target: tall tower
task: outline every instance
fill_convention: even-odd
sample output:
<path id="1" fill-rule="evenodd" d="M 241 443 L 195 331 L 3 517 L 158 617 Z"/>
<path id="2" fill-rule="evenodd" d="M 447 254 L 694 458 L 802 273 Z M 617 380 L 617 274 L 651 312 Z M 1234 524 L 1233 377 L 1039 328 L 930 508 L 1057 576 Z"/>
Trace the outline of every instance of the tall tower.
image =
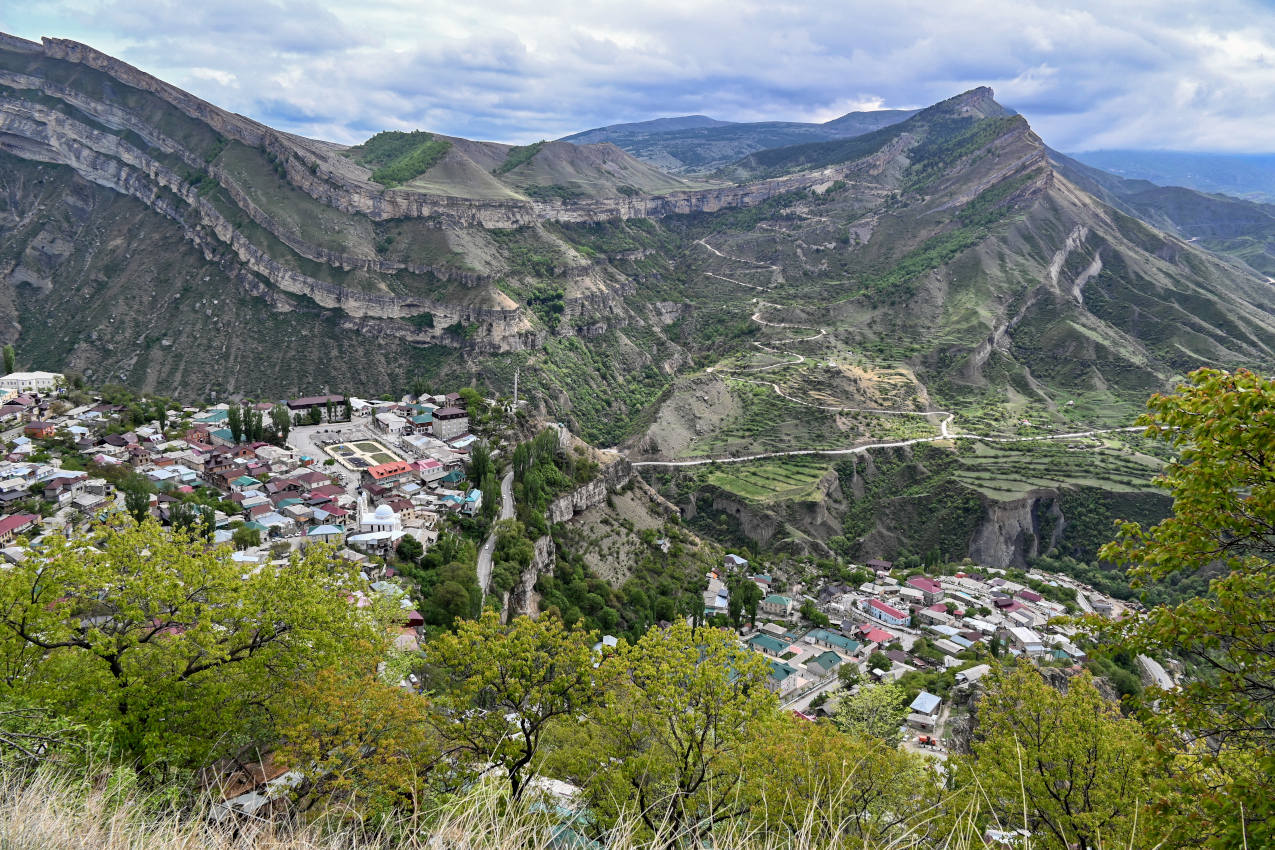
<path id="1" fill-rule="evenodd" d="M 513 394 L 513 412 L 516 413 L 518 409 L 519 385 L 519 377 L 520 369 L 516 368 L 515 372 Z"/>

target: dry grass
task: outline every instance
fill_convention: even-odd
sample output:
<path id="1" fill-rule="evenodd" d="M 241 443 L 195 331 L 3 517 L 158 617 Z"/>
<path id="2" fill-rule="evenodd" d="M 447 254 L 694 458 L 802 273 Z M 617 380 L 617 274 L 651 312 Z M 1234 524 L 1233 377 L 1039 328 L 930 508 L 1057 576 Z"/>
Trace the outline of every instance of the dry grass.
<path id="1" fill-rule="evenodd" d="M 108 782 L 73 782 L 48 772 L 33 776 L 0 775 L 0 850 L 51 850 L 62 847 L 83 850 L 388 850 L 571 850 L 604 846 L 609 850 L 705 850 L 700 843 L 636 838 L 637 818 L 614 830 L 604 845 L 590 843 L 571 833 L 563 834 L 561 824 L 540 805 L 514 813 L 507 810 L 500 795 L 489 788 L 455 802 L 423 819 L 419 827 L 405 820 L 370 836 L 366 830 L 244 821 L 230 827 L 212 825 L 203 812 L 159 806 Z M 837 842 L 845 850 L 992 850 L 975 826 L 980 819 L 977 797 L 972 797 L 939 837 L 932 834 L 934 812 L 918 813 L 912 824 L 887 842 Z M 816 839 L 818 814 L 812 811 L 796 832 L 779 835 L 729 828 L 713 833 L 712 850 L 830 850 L 826 838 Z M 1017 847 L 1029 850 L 1035 845 L 1028 838 Z"/>

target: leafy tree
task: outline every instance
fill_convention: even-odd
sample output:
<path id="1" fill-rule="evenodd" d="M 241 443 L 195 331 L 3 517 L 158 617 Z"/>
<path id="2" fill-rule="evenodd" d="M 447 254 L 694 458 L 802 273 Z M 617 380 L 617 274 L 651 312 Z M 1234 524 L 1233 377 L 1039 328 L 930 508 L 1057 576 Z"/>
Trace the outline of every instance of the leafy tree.
<path id="1" fill-rule="evenodd" d="M 992 675 L 986 695 L 979 703 L 977 734 L 972 757 L 961 764 L 966 783 L 976 784 L 997 819 L 1032 831 L 1034 846 L 1082 850 L 1118 846 L 1152 846 L 1153 817 L 1146 811 L 1158 784 L 1152 743 L 1138 722 L 1122 716 L 1118 706 L 1102 698 L 1087 672 L 1069 680 L 1064 693 L 1049 686 L 1034 667 L 1024 665 L 1008 671 L 998 668 Z"/>
<path id="2" fill-rule="evenodd" d="M 353 414 L 352 404 L 347 394 L 346 393 L 344 404 L 344 419 L 347 421 L 351 421 Z"/>
<path id="3" fill-rule="evenodd" d="M 233 441 L 237 444 L 242 440 L 244 433 L 244 427 L 242 411 L 237 405 L 231 404 L 228 410 L 228 415 L 227 426 L 231 433 Z"/>
<path id="4" fill-rule="evenodd" d="M 594 668 L 593 635 L 581 630 L 570 630 L 557 618 L 547 615 L 535 619 L 520 617 L 507 626 L 501 624 L 498 613 L 487 611 L 476 621 L 461 622 L 455 634 L 442 634 L 427 648 L 437 710 L 433 715 L 433 725 L 454 756 L 459 756 L 477 774 L 494 765 L 506 775 L 514 801 L 524 792 L 543 738 L 554 724 L 572 721 L 591 707 L 598 696 L 598 676 Z"/>
<path id="5" fill-rule="evenodd" d="M 483 498 L 481 506 L 481 514 L 483 518 L 490 522 L 498 516 L 502 498 L 499 485 L 493 472 L 488 471 L 482 480 L 480 488 L 483 494 Z"/>
<path id="6" fill-rule="evenodd" d="M 748 616 L 750 622 L 755 626 L 758 607 L 763 596 L 761 589 L 756 583 L 750 580 L 746 580 L 740 584 L 739 592 L 742 609 Z"/>
<path id="7" fill-rule="evenodd" d="M 471 450 L 469 469 L 469 480 L 474 487 L 482 487 L 488 473 L 492 471 L 491 456 L 490 448 L 485 441 L 476 442 Z"/>
<path id="8" fill-rule="evenodd" d="M 329 424 L 333 423 L 335 419 L 334 404 L 330 398 L 326 403 L 325 407 L 327 420 Z"/>
<path id="9" fill-rule="evenodd" d="M 834 723 L 845 732 L 862 737 L 880 740 L 890 746 L 897 747 L 901 739 L 900 729 L 906 719 L 907 711 L 906 691 L 897 683 L 880 683 L 860 686 L 856 692 L 843 696 Z"/>
<path id="10" fill-rule="evenodd" d="M 357 573 L 323 547 L 314 547 L 282 569 L 245 572 L 225 548 L 208 548 L 181 531 L 168 531 L 151 522 L 99 530 L 94 537 L 69 541 L 53 534 L 22 563 L 0 573 L 0 651 L 10 669 L 20 670 L 6 686 L 54 707 L 57 713 L 107 732 L 114 750 L 147 772 L 199 766 L 273 737 L 273 709 L 281 695 L 280 682 L 304 680 L 322 668 L 373 664 L 386 635 L 376 609 L 351 606 L 346 598 L 357 585 Z"/>
<path id="11" fill-rule="evenodd" d="M 280 757 L 302 773 L 302 783 L 294 790 L 301 812 L 323 804 L 330 810 L 347 807 L 366 819 L 396 813 L 413 814 L 420 811 L 430 791 L 427 781 L 442 758 L 441 745 L 430 724 L 430 705 L 424 697 L 364 674 L 326 670 L 313 679 L 296 682 L 294 694 L 282 712 Z"/>
<path id="12" fill-rule="evenodd" d="M 399 541 L 396 547 L 396 554 L 400 560 L 411 563 L 417 563 L 424 553 L 424 547 L 412 534 L 405 534 Z"/>
<path id="13" fill-rule="evenodd" d="M 757 734 L 774 716 L 778 699 L 765 685 L 770 665 L 758 654 L 740 645 L 731 631 L 709 628 L 694 630 L 680 620 L 668 628 L 648 630 L 634 646 L 625 645 L 602 665 L 615 682 L 582 731 L 584 736 L 573 746 L 574 760 L 568 772 L 582 789 L 582 799 L 601 831 L 611 828 L 625 813 L 638 815 L 648 838 L 656 838 L 666 846 L 705 839 L 718 824 L 744 817 L 749 811 L 748 800 L 739 793 Z"/>
<path id="14" fill-rule="evenodd" d="M 924 757 L 869 738 L 845 734 L 830 724 L 813 723 L 785 714 L 776 716 L 752 744 L 747 792 L 756 798 L 750 808 L 749 823 L 780 842 L 786 835 L 794 846 L 817 847 L 917 846 L 936 825 L 932 817 L 918 818 L 916 814 L 931 809 L 944 797 L 939 776 Z"/>
<path id="15" fill-rule="evenodd" d="M 845 663 L 838 670 L 838 678 L 842 688 L 848 691 L 860 683 L 862 676 L 860 671 L 857 665 L 853 663 Z"/>
<path id="16" fill-rule="evenodd" d="M 16 369 L 16 353 L 13 344 L 5 344 L 2 350 L 4 373 L 5 375 L 12 374 Z"/>
<path id="17" fill-rule="evenodd" d="M 261 440 L 264 435 L 263 419 L 262 412 L 249 405 L 245 404 L 242 416 L 243 420 L 243 429 L 245 438 L 250 442 L 256 442 Z"/>
<path id="18" fill-rule="evenodd" d="M 126 512 L 137 522 L 142 522 L 150 516 L 150 491 L 139 482 L 131 482 L 123 488 Z"/>
<path id="19" fill-rule="evenodd" d="M 249 527 L 244 524 L 234 530 L 232 534 L 232 542 L 236 549 L 245 549 L 261 545 L 261 540 L 259 529 Z"/>
<path id="20" fill-rule="evenodd" d="M 822 627 L 826 627 L 830 625 L 830 620 L 828 616 L 819 610 L 812 601 L 807 600 L 802 603 L 799 613 L 802 617 L 816 626 Z"/>
<path id="21" fill-rule="evenodd" d="M 876 669 L 884 671 L 889 671 L 893 666 L 893 661 L 881 651 L 877 650 L 872 652 L 866 660 L 866 669 L 870 671 Z"/>
<path id="22" fill-rule="evenodd" d="M 270 420 L 276 432 L 279 436 L 281 442 L 287 441 L 291 426 L 291 416 L 288 408 L 284 405 L 277 405 L 270 409 Z"/>
<path id="23" fill-rule="evenodd" d="M 1178 453 L 1155 481 L 1174 496 L 1174 514 L 1152 528 L 1122 523 L 1117 539 L 1101 549 L 1101 557 L 1127 566 L 1133 583 L 1153 587 L 1203 570 L 1222 571 L 1210 584 L 1208 595 L 1153 609 L 1145 616 L 1124 622 L 1115 639 L 1128 651 L 1178 655 L 1201 672 L 1180 690 L 1159 695 L 1160 714 L 1148 720 L 1167 738 L 1190 737 L 1185 758 L 1196 765 L 1183 774 L 1196 788 L 1189 798 L 1202 809 L 1195 821 L 1218 824 L 1212 840 L 1220 846 L 1275 844 L 1275 596 L 1270 592 L 1275 583 L 1275 381 L 1245 370 L 1230 373 L 1205 368 L 1192 373 L 1175 394 L 1152 396 L 1142 420 L 1148 435 L 1167 442 Z"/>

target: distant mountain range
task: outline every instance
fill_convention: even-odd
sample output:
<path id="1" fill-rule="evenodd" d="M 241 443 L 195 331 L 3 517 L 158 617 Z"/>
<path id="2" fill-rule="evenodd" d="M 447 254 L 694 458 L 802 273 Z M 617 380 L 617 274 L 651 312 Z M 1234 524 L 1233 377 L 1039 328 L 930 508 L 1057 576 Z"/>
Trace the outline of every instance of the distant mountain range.
<path id="1" fill-rule="evenodd" d="M 664 118 L 592 129 L 567 136 L 560 140 L 583 144 L 610 142 L 638 158 L 673 173 L 711 172 L 756 151 L 798 144 L 852 138 L 902 121 L 915 114 L 918 110 L 880 110 L 852 112 L 824 123 L 779 122 L 760 122 L 742 123 L 722 121 L 699 115 Z"/>
<path id="2" fill-rule="evenodd" d="M 1141 150 L 1103 150 L 1071 154 L 1072 158 L 1085 164 L 1128 179 L 1143 180 L 1162 186 L 1179 186 L 1211 193 L 1222 193 L 1262 203 L 1275 203 L 1275 154 L 1228 154 Z"/>
<path id="3" fill-rule="evenodd" d="M 854 113 L 826 124 L 727 124 L 697 115 L 590 131 L 575 138 L 516 147 L 423 132 L 382 132 L 354 147 L 294 136 L 231 113 L 80 43 L 0 37 L 0 342 L 15 342 L 21 366 L 80 371 L 96 384 L 116 382 L 186 398 L 248 394 L 269 397 L 361 388 L 399 394 L 419 378 L 509 393 L 516 369 L 533 408 L 601 444 L 623 446 L 633 459 L 705 458 L 937 437 L 942 420 L 985 434 L 1066 433 L 1128 424 L 1149 395 L 1199 365 L 1275 368 L 1275 207 L 1117 176 L 1050 150 L 1026 122 L 981 86 L 917 112 Z M 1060 545 L 1082 517 L 1097 517 L 1108 534 L 1112 511 L 1058 495 L 1072 486 L 1138 494 L 1146 471 L 1126 465 L 1059 484 L 1060 465 L 1031 466 L 1020 456 L 938 451 L 920 465 L 901 452 L 832 469 L 791 465 L 667 484 L 669 498 L 757 541 L 825 553 L 833 536 L 859 555 L 940 550 L 1004 565 Z M 1015 498 L 1012 522 L 991 506 Z"/>

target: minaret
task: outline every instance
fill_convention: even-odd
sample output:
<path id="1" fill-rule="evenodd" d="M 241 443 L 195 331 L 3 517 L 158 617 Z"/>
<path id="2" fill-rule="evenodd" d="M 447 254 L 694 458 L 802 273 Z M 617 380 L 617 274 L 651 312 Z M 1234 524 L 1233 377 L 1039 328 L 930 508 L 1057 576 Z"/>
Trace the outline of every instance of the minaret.
<path id="1" fill-rule="evenodd" d="M 520 370 L 516 368 L 515 373 L 513 395 L 513 412 L 516 413 L 518 408 L 519 382 L 519 374 Z"/>

